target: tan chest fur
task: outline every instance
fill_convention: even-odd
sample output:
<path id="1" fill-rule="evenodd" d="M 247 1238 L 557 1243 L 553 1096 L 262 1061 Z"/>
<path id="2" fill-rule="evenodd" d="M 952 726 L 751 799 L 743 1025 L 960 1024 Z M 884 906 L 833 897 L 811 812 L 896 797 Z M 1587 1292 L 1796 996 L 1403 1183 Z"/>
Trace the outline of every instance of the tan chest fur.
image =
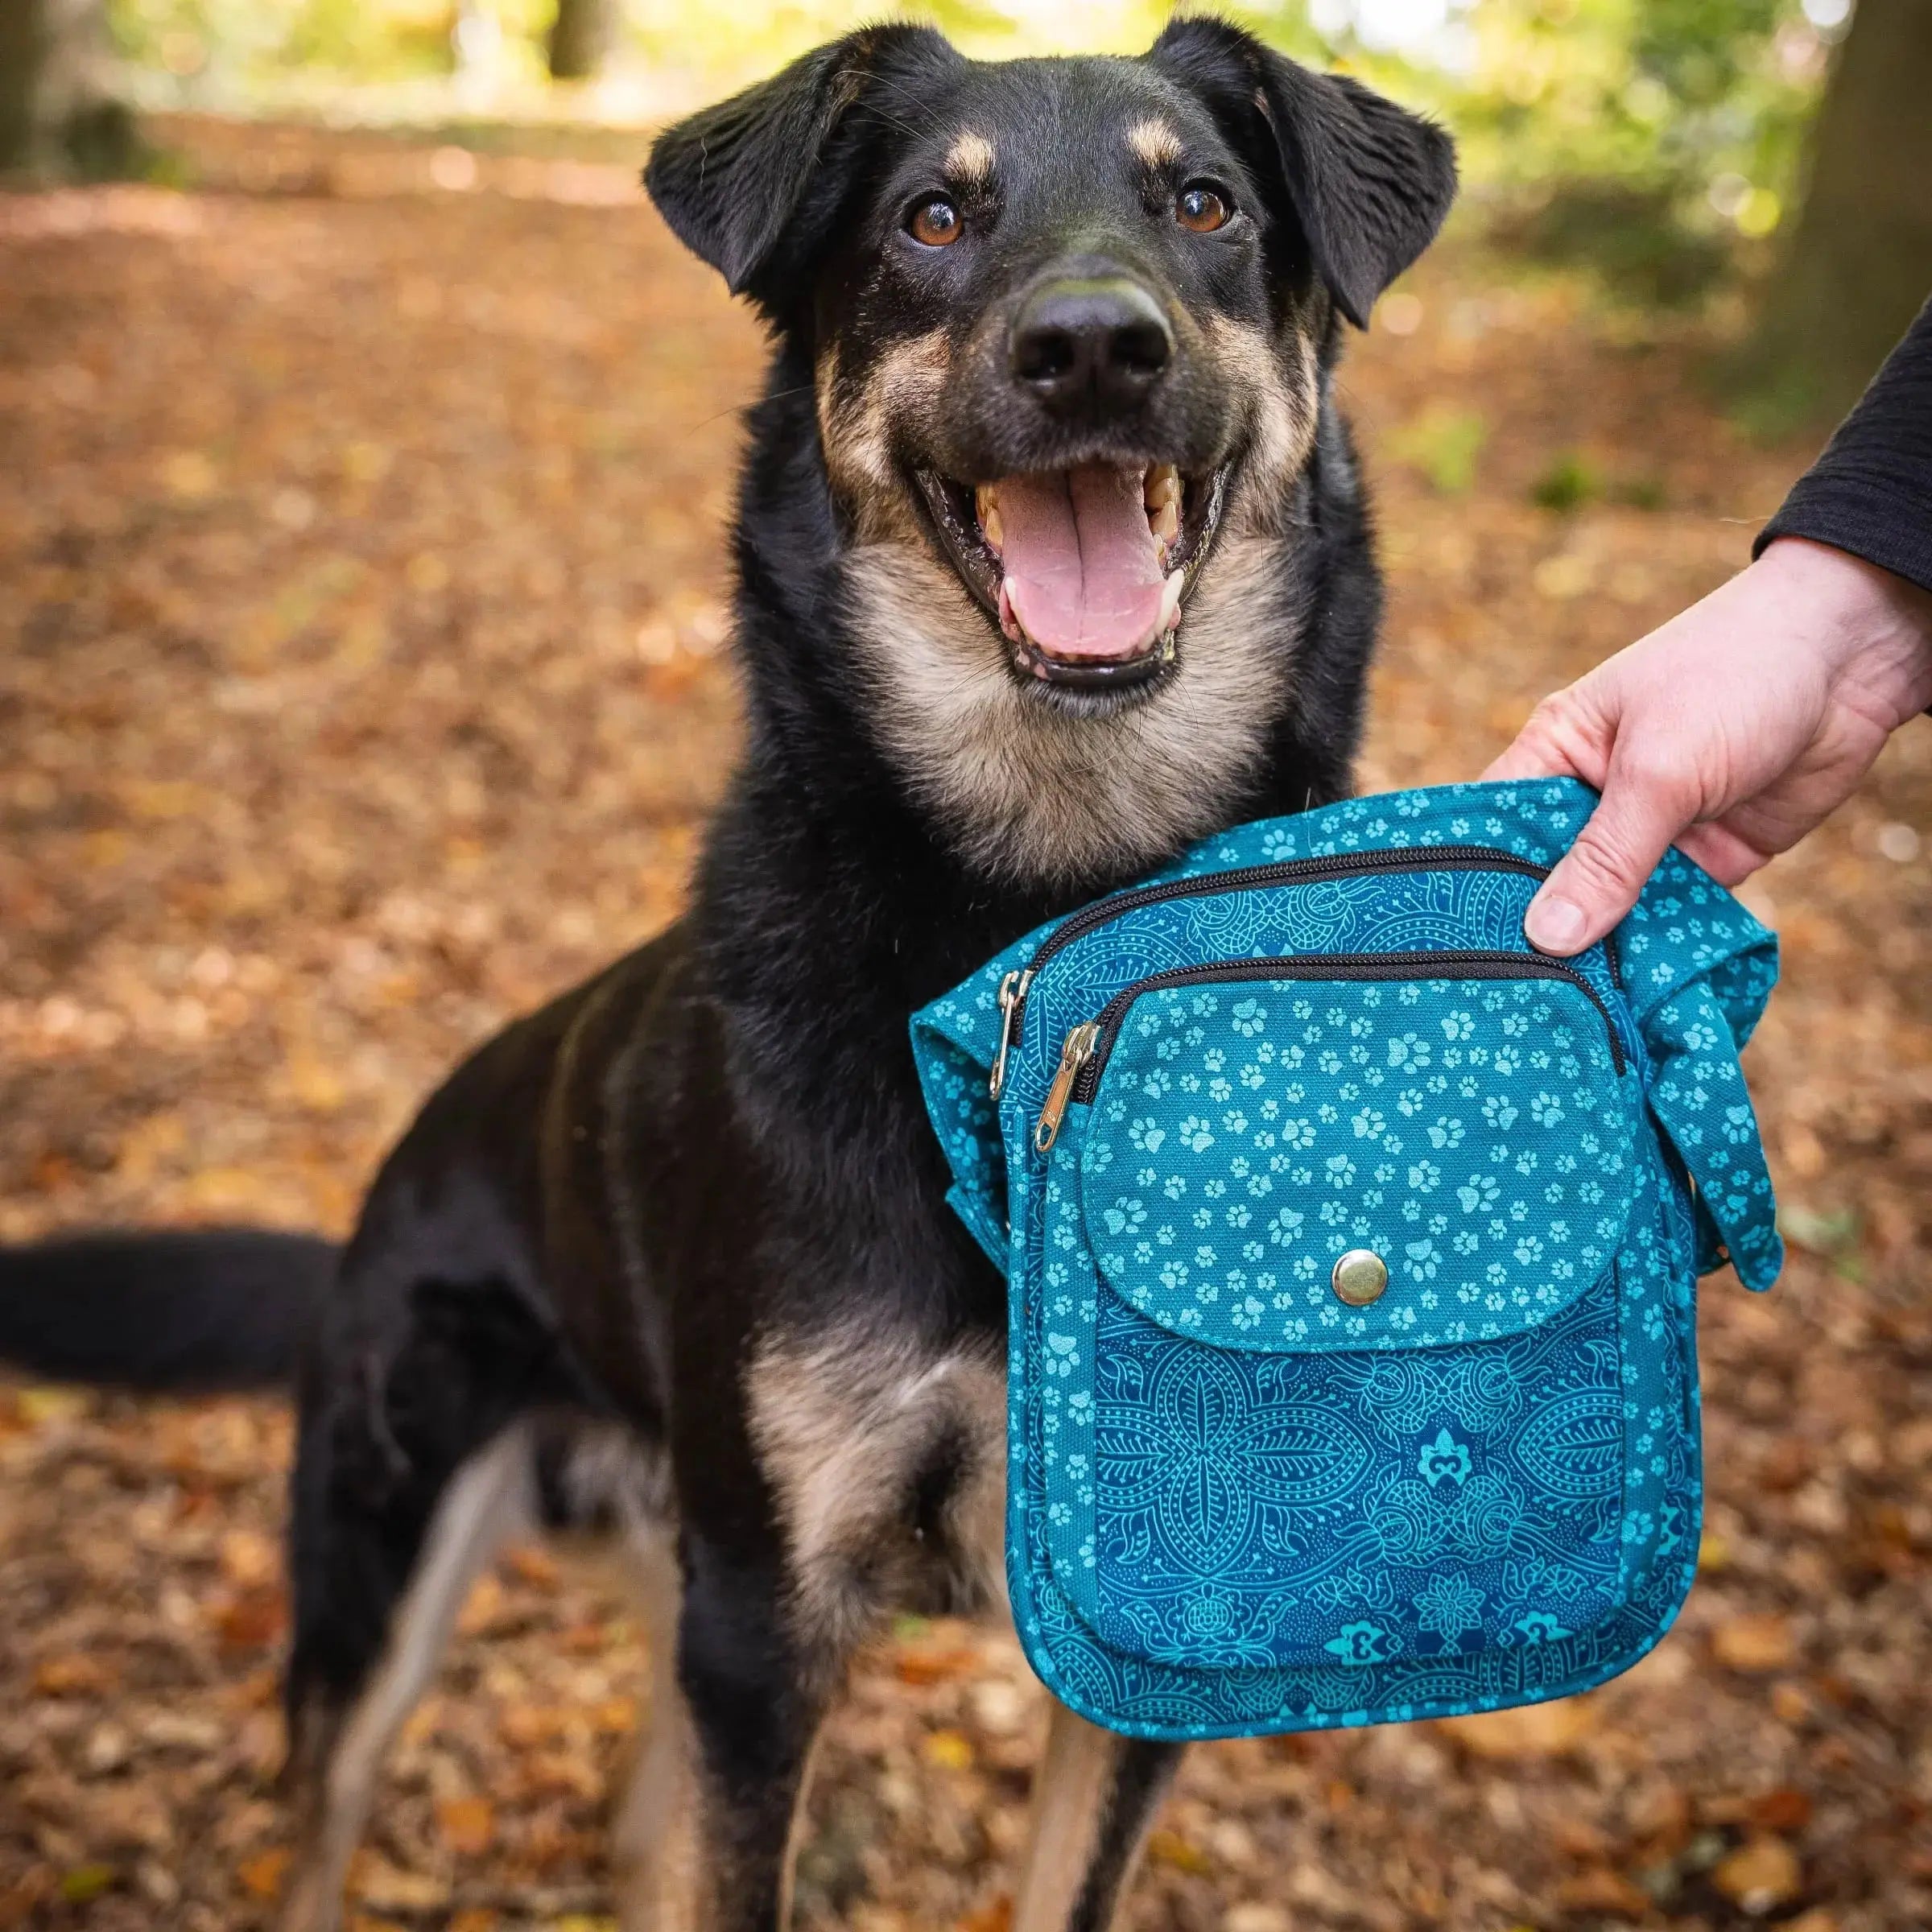
<path id="1" fill-rule="evenodd" d="M 910 1340 L 838 1333 L 761 1347 L 746 1373 L 751 1437 L 778 1504 L 791 1579 L 791 1608 L 803 1637 L 831 1655 L 843 1655 L 891 1611 L 1005 1614 L 1003 1536 L 1005 1465 L 1005 1376 L 996 1348 L 930 1350 Z"/>

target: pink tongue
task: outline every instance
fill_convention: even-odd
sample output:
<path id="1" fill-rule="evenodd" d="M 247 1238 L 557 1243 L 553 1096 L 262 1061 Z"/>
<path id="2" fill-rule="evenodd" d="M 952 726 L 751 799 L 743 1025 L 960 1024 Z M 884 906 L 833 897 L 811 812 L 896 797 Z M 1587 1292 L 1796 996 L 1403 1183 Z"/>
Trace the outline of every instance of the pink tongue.
<path id="1" fill-rule="evenodd" d="M 1005 587 L 1013 613 L 1031 641 L 1055 656 L 1100 659 L 1133 656 L 1152 639 L 1160 613 L 1163 588 L 1158 541 L 1149 527 L 1140 473 L 1091 465 L 1063 473 L 1018 475 L 1002 479 L 997 485 Z"/>

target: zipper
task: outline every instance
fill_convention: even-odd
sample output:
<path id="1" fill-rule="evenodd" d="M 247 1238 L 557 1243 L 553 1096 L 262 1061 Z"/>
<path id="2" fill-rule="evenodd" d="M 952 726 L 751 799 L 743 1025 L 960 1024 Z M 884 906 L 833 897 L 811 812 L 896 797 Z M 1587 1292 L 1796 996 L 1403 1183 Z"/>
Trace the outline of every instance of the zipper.
<path id="1" fill-rule="evenodd" d="M 1010 971 L 1004 976 L 997 997 L 1002 1016 L 997 1052 L 989 1079 L 989 1097 L 997 1103 L 1003 1090 L 1010 1050 L 1017 1031 L 1017 1016 L 1033 978 L 1032 967 L 1022 971 Z"/>
<path id="2" fill-rule="evenodd" d="M 1624 1049 L 1606 1002 L 1582 973 L 1543 956 L 1507 952 L 1466 951 L 1334 955 L 1251 959 L 1170 969 L 1138 980 L 1111 997 L 1095 1020 L 1075 1027 L 1068 1033 L 1058 1070 L 1036 1126 L 1034 1144 L 1042 1153 L 1052 1147 L 1069 1103 L 1091 1104 L 1127 1012 L 1137 999 L 1149 991 L 1177 985 L 1268 980 L 1423 980 L 1435 979 L 1544 979 L 1571 984 L 1587 997 L 1604 1021 L 1616 1072 L 1620 1078 L 1628 1067 Z"/>
<path id="3" fill-rule="evenodd" d="M 1048 1153 L 1055 1142 L 1075 1084 L 1096 1048 L 1100 1027 L 1091 1022 L 1075 1026 L 1066 1037 L 1062 1056 L 1034 1130 L 1034 1144 L 1038 1153 Z"/>
<path id="4" fill-rule="evenodd" d="M 1008 973 L 999 993 L 1003 1018 L 998 1053 L 989 1083 L 989 1095 L 997 1102 L 1003 1088 L 1010 1046 L 1018 1038 L 1021 1017 L 1030 985 L 1047 960 L 1085 933 L 1126 913 L 1169 899 L 1377 873 L 1450 869 L 1509 872 L 1542 881 L 1550 869 L 1490 847 L 1466 844 L 1383 849 L 1348 855 L 1334 854 L 1248 866 L 1131 889 L 1109 895 L 1070 915 L 1042 942 L 1023 972 Z M 1622 986 L 1620 966 L 1612 939 L 1603 941 L 1613 984 Z"/>

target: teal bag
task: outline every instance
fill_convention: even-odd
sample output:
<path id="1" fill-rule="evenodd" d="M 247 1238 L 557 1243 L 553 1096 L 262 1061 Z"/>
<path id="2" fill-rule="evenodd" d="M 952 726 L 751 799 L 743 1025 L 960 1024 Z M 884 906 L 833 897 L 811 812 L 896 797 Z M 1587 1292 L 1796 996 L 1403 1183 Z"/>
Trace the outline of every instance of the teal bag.
<path id="1" fill-rule="evenodd" d="M 1567 962 L 1534 953 L 1521 931 L 1528 901 L 1596 803 L 1583 786 L 1556 780 L 1404 791 L 1241 827 L 1204 841 L 1162 873 L 1029 935 L 911 1022 L 927 1107 L 956 1178 L 949 1199 L 1009 1282 L 1008 1575 L 1015 1620 L 1032 1666 L 1060 1700 L 1101 1726 L 1173 1740 L 1301 1730 L 1489 1710 L 1578 1692 L 1628 1668 L 1669 1628 L 1693 1579 L 1702 1501 L 1695 1327 L 1696 1278 L 1730 1258 L 1748 1287 L 1768 1289 L 1782 1263 L 1763 1149 L 1737 1059 L 1777 976 L 1776 938 L 1697 867 L 1673 850 L 1611 942 Z"/>

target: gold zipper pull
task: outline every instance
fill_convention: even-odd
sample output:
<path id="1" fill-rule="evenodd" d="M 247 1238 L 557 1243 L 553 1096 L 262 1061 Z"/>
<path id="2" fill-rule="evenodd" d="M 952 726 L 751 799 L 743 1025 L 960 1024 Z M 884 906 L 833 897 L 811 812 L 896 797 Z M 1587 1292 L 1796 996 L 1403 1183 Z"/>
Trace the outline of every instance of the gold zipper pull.
<path id="1" fill-rule="evenodd" d="M 1094 1051 L 1100 1034 L 1097 1024 L 1088 1022 L 1075 1026 L 1066 1037 L 1062 1056 L 1033 1135 L 1037 1151 L 1047 1152 L 1055 1143 L 1076 1080 Z"/>
<path id="2" fill-rule="evenodd" d="M 1031 970 L 1009 972 L 1002 980 L 997 998 L 1002 1017 L 997 1055 L 990 1074 L 989 1089 L 990 1098 L 997 1103 L 1003 1092 L 1017 1012 L 1023 1001 L 1032 976 Z"/>

